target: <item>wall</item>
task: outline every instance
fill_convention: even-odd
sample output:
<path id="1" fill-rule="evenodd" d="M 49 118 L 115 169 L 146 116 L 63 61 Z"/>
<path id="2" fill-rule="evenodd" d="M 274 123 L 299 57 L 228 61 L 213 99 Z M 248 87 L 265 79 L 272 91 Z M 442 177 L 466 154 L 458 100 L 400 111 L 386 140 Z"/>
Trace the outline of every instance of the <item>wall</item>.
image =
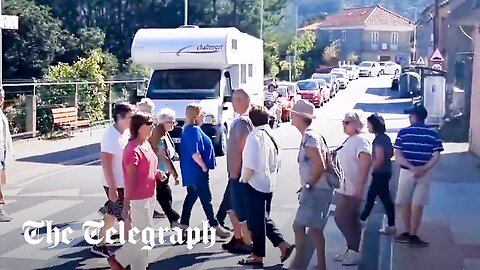
<path id="1" fill-rule="evenodd" d="M 378 61 L 380 56 L 390 57 L 390 61 L 396 61 L 397 56 L 402 55 L 404 56 L 404 61 L 402 64 L 408 63 L 410 59 L 411 50 L 411 46 L 412 31 L 364 31 L 362 37 L 363 50 L 362 57 L 362 61 Z M 372 32 L 379 32 L 378 45 L 378 49 L 372 48 Z M 398 33 L 398 44 L 392 44 L 392 33 Z M 387 44 L 388 49 L 384 50 L 382 48 L 382 44 Z"/>
<path id="2" fill-rule="evenodd" d="M 356 41 L 361 40 L 363 29 L 347 29 L 346 32 L 346 40 L 342 42 L 342 30 L 335 30 L 331 31 L 333 34 L 333 41 L 340 40 L 341 44 L 341 59 L 346 61 L 346 57 L 352 52 L 354 52 L 358 55 L 360 55 L 362 50 L 362 44 Z M 330 30 L 319 30 L 317 33 L 317 41 L 320 44 L 330 44 L 329 38 L 330 36 Z"/>
<path id="3" fill-rule="evenodd" d="M 480 156 L 480 122 L 478 119 L 478 115 L 480 115 L 480 36 L 479 29 L 478 26 L 475 32 L 474 30 L 475 49 L 473 69 L 472 88 L 471 105 L 470 130 L 471 134 L 470 143 L 470 150 L 477 155 Z"/>

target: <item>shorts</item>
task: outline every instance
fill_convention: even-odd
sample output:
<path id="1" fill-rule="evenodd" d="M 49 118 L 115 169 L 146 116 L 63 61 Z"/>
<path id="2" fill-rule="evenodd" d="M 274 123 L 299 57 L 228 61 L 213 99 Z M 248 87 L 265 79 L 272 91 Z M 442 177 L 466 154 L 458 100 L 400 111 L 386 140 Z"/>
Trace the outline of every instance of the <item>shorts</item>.
<path id="1" fill-rule="evenodd" d="M 417 205 L 427 205 L 429 198 L 429 193 L 431 180 L 430 179 L 430 174 L 428 173 L 423 177 L 418 179 L 414 177 L 414 173 L 410 171 L 405 169 L 400 170 L 399 178 L 397 194 L 396 199 L 396 204 L 401 205 L 406 205 L 410 204 Z"/>
<path id="2" fill-rule="evenodd" d="M 332 201 L 333 194 L 333 190 L 317 188 L 313 188 L 310 190 L 303 188 L 300 192 L 299 199 L 299 206 L 295 218 L 294 223 L 294 227 L 306 227 L 318 229 L 322 231 L 326 225 L 329 217 L 330 212 L 329 208 Z"/>
<path id="3" fill-rule="evenodd" d="M 237 179 L 229 179 L 230 187 L 229 186 L 231 207 L 240 222 L 247 222 L 247 206 L 246 183 L 242 183 Z"/>
<path id="4" fill-rule="evenodd" d="M 106 193 L 108 199 L 105 203 L 103 207 L 98 210 L 103 214 L 107 214 L 115 216 L 119 221 L 123 219 L 121 219 L 121 214 L 123 209 L 124 193 L 124 188 L 117 188 L 117 192 L 119 197 L 119 200 L 115 202 L 111 201 L 109 197 L 109 187 L 105 186 L 104 185 L 104 189 Z"/>

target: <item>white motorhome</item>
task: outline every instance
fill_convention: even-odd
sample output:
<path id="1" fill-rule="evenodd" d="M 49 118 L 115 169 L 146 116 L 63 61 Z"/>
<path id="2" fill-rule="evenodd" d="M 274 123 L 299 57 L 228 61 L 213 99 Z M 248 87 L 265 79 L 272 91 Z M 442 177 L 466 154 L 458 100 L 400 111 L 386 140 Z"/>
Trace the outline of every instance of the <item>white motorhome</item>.
<path id="1" fill-rule="evenodd" d="M 234 89 L 242 88 L 250 93 L 252 104 L 263 104 L 263 41 L 254 37 L 241 32 L 235 28 L 213 28 L 181 27 L 174 29 L 140 29 L 135 35 L 131 50 L 132 58 L 135 63 L 147 66 L 153 70 L 146 94 L 147 97 L 153 100 L 157 111 L 163 108 L 171 108 L 176 112 L 178 125 L 171 135 L 176 144 L 180 143 L 181 131 L 185 117 L 185 111 L 188 104 L 193 103 L 200 104 L 206 114 L 205 123 L 202 128 L 213 141 L 217 156 L 225 155 L 227 136 L 230 125 L 235 115 L 231 101 L 231 94 Z"/>

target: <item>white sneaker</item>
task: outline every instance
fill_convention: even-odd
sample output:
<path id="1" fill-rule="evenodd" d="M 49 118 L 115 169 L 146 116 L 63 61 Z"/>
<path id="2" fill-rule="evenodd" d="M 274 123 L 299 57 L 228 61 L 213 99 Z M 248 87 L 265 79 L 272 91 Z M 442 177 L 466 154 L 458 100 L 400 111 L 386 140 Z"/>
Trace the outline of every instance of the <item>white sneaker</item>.
<path id="1" fill-rule="evenodd" d="M 0 207 L 0 222 L 10 222 L 13 218 L 9 216 L 6 212 L 3 207 L 3 204 L 1 204 Z"/>
<path id="2" fill-rule="evenodd" d="M 387 226 L 379 230 L 380 233 L 386 235 L 394 235 L 396 232 L 396 228 L 393 226 Z"/>
<path id="3" fill-rule="evenodd" d="M 361 260 L 361 253 L 352 250 L 348 250 L 348 251 L 343 261 L 342 260 L 342 265 L 347 266 L 349 266 L 358 265 Z"/>
<path id="4" fill-rule="evenodd" d="M 334 257 L 334 260 L 339 262 L 344 260 L 347 255 L 349 250 L 347 248 L 344 253 L 339 254 Z"/>
<path id="5" fill-rule="evenodd" d="M 224 239 L 229 238 L 231 236 L 230 232 L 226 230 L 222 227 L 221 226 L 217 226 L 215 227 L 216 233 L 216 235 L 221 238 Z"/>

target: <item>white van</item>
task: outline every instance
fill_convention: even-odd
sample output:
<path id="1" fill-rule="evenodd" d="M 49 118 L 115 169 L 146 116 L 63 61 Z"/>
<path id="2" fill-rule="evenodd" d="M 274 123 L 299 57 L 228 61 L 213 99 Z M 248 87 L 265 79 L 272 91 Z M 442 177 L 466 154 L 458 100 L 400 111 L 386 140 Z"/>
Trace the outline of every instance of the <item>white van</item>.
<path id="1" fill-rule="evenodd" d="M 146 94 L 155 104 L 156 112 L 165 107 L 171 108 L 176 112 L 178 126 L 170 133 L 176 145 L 180 143 L 181 133 L 185 118 L 185 111 L 188 104 L 193 103 L 199 103 L 206 113 L 205 122 L 201 129 L 213 140 L 217 156 L 223 156 L 226 152 L 226 143 L 230 125 L 235 115 L 231 101 L 231 94 L 234 89 L 242 88 L 250 93 L 252 104 L 263 104 L 263 41 L 254 37 L 241 32 L 235 28 L 213 28 L 181 27 L 173 29 L 140 29 L 135 35 L 131 50 L 133 62 L 147 66 L 153 70 Z"/>

